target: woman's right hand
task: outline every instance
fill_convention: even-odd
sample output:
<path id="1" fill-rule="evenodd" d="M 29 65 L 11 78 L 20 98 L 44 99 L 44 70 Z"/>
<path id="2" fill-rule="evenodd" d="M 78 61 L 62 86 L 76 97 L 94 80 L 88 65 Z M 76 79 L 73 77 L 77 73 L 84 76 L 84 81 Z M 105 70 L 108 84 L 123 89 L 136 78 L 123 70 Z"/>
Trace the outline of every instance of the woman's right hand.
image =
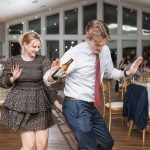
<path id="1" fill-rule="evenodd" d="M 19 68 L 21 67 L 17 64 L 16 65 L 12 67 L 11 71 L 12 75 L 11 80 L 13 82 L 20 77 L 22 71 L 23 70 Z"/>

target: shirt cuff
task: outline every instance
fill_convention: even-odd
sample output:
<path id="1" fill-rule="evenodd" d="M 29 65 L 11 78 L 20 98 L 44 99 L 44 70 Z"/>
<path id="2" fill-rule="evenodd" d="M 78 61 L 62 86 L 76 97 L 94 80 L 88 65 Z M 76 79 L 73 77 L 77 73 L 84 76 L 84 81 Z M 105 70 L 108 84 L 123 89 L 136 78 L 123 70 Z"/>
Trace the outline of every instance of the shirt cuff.
<path id="1" fill-rule="evenodd" d="M 43 79 L 44 82 L 47 86 L 51 86 L 50 85 L 55 83 L 57 81 L 53 81 L 49 82 L 48 80 L 49 76 L 53 75 L 52 74 L 52 72 L 53 71 L 49 70 L 44 74 Z"/>

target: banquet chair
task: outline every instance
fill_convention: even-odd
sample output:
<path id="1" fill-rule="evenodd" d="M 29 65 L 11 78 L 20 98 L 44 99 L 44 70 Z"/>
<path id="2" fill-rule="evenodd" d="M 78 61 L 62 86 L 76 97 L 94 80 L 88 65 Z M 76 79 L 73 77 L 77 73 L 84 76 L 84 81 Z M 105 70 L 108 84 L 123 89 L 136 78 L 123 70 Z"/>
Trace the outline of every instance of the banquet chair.
<path id="1" fill-rule="evenodd" d="M 103 117 L 105 117 L 103 118 L 108 117 L 108 128 L 110 132 L 111 127 L 112 119 L 119 118 L 121 118 L 123 122 L 122 110 L 123 112 L 123 102 L 121 99 L 120 101 L 112 100 L 111 85 L 111 83 L 112 85 L 111 80 L 104 80 L 102 83 L 102 96 L 104 104 L 103 113 Z M 124 90 L 125 86 L 124 88 L 125 85 L 123 84 L 122 86 L 122 90 Z M 123 91 L 121 92 L 123 93 Z"/>
<path id="2" fill-rule="evenodd" d="M 148 72 L 144 72 L 142 75 L 142 79 L 143 83 L 148 83 L 146 82 L 150 83 L 150 73 Z"/>
<path id="3" fill-rule="evenodd" d="M 127 88 L 127 87 L 130 83 L 130 81 L 123 79 L 120 81 L 120 84 L 118 92 L 119 93 L 121 94 L 121 97 L 118 98 L 118 100 L 123 101 L 125 92 L 126 92 Z M 132 82 L 132 81 L 131 80 L 131 82 Z"/>
<path id="4" fill-rule="evenodd" d="M 10 89 L 5 89 L 0 87 L 0 112 L 1 112 L 4 101 L 7 95 L 10 91 Z"/>
<path id="5" fill-rule="evenodd" d="M 148 120 L 148 126 L 147 124 L 146 129 L 145 127 L 142 131 L 142 143 L 145 144 L 145 140 L 146 130 L 148 129 L 149 132 L 150 124 L 150 113 L 149 111 Z M 134 126 L 135 126 L 133 122 L 133 120 L 131 120 L 129 121 L 129 125 L 128 138 L 130 135 L 133 128 L 134 130 Z"/>
<path id="6" fill-rule="evenodd" d="M 127 115 L 129 121 L 129 125 L 128 136 L 130 136 L 132 129 L 135 129 L 135 127 L 140 130 L 142 131 L 143 137 L 143 145 L 145 142 L 145 135 L 146 129 L 150 127 L 149 125 L 150 119 L 150 113 L 148 109 L 148 98 L 147 91 L 146 87 L 136 84 L 131 84 L 128 88 L 126 93 L 124 101 L 123 116 L 125 116 Z"/>

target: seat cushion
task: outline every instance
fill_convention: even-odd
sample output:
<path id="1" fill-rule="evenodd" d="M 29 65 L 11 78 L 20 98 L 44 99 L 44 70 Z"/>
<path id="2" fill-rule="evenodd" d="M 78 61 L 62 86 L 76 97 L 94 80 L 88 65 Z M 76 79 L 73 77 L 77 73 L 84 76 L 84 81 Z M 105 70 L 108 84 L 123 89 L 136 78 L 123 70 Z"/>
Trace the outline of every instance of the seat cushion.
<path id="1" fill-rule="evenodd" d="M 4 100 L 0 100 L 0 106 L 2 106 L 4 102 Z"/>
<path id="2" fill-rule="evenodd" d="M 123 108 L 123 102 L 111 102 L 111 109 L 114 110 L 122 110 Z M 110 106 L 108 102 L 107 104 L 106 102 L 105 107 L 110 108 Z"/>

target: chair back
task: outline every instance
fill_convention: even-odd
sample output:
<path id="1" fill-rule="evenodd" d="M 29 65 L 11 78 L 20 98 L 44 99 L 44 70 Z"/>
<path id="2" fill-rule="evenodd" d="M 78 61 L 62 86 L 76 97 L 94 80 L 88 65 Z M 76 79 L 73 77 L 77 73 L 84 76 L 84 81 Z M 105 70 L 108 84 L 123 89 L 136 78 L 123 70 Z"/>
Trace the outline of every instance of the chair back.
<path id="1" fill-rule="evenodd" d="M 108 103 L 109 103 L 109 107 L 111 107 L 111 91 L 110 84 L 110 80 L 104 80 L 102 83 L 102 95 L 104 104 L 104 108 L 105 108 L 105 104 Z"/>
<path id="2" fill-rule="evenodd" d="M 114 95 L 111 94 L 111 91 L 114 90 L 110 88 L 114 86 L 111 86 L 113 80 L 104 80 L 102 83 L 102 92 L 104 105 L 103 110 L 103 115 L 104 119 L 106 116 L 108 119 L 108 128 L 110 132 L 111 126 L 111 120 L 113 119 L 122 118 L 123 103 L 124 102 L 120 101 L 119 102 L 114 100 Z M 113 95 L 113 99 L 112 97 Z"/>
<path id="3" fill-rule="evenodd" d="M 0 87 L 0 106 L 2 106 L 6 97 L 10 91 L 10 89 L 5 89 Z"/>
<path id="4" fill-rule="evenodd" d="M 150 73 L 148 72 L 143 72 L 142 77 L 143 84 L 144 83 L 150 83 Z"/>

